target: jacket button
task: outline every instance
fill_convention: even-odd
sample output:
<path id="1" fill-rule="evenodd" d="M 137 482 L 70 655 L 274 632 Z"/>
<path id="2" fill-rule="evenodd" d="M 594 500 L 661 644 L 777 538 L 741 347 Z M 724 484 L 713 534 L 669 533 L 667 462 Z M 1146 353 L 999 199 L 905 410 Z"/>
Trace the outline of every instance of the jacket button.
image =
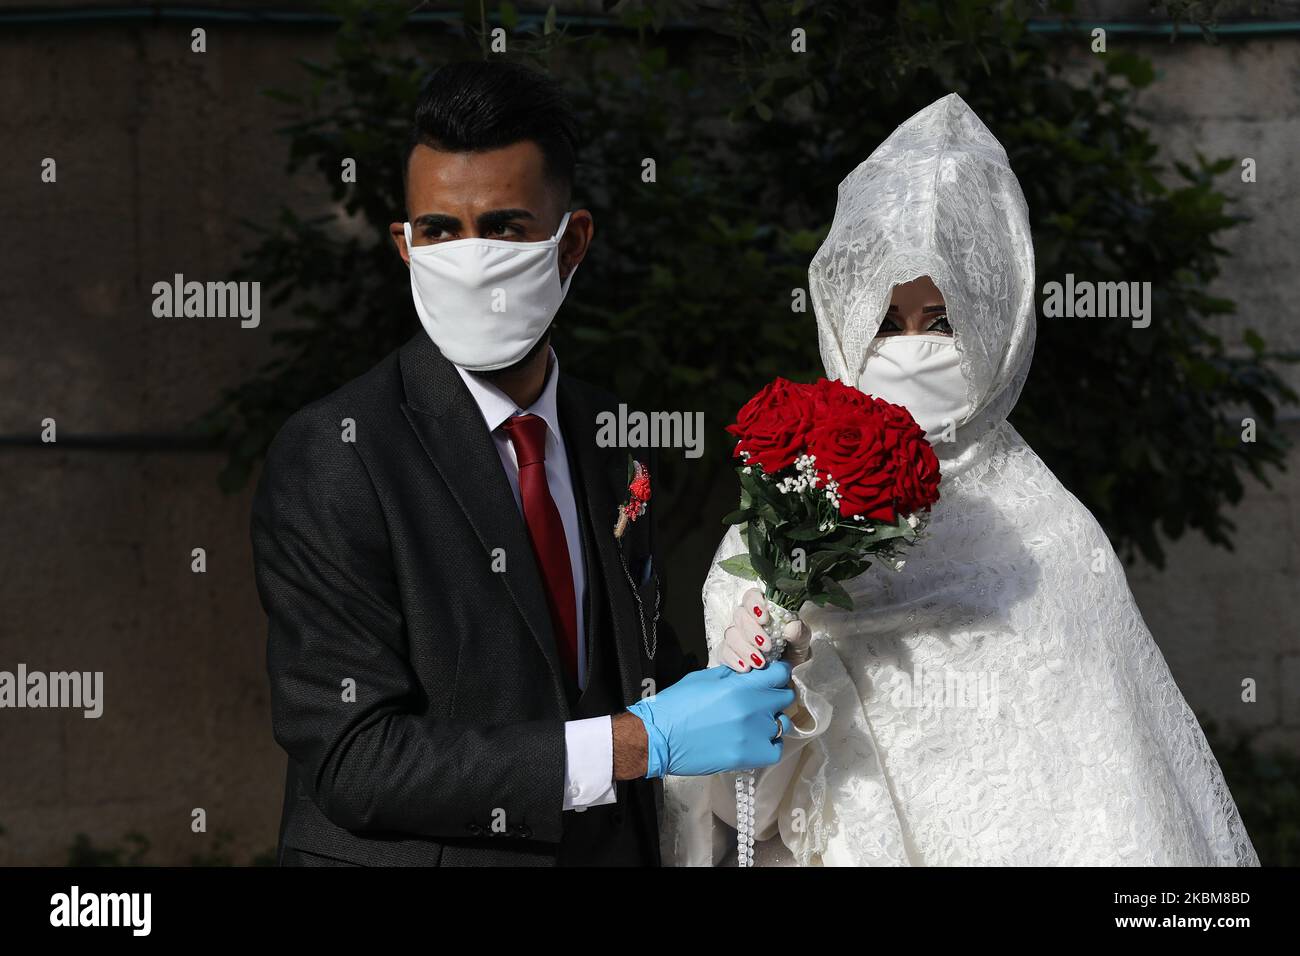
<path id="1" fill-rule="evenodd" d="M 476 836 L 481 836 L 484 832 L 484 828 L 477 823 L 470 823 L 466 825 L 470 833 Z"/>

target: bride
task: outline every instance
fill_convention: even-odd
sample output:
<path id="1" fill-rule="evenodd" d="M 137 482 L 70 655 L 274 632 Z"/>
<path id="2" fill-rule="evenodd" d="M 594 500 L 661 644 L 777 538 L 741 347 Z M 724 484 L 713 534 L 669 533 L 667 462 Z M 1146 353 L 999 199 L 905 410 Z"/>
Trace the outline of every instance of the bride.
<path id="1" fill-rule="evenodd" d="M 792 635 L 796 699 L 781 762 L 757 773 L 754 865 L 1258 865 L 1256 854 L 1208 744 L 1139 613 L 1115 554 L 1095 519 L 1059 482 L 1007 421 L 1028 373 L 1036 331 L 1034 258 L 1025 200 L 1001 145 L 958 95 L 950 94 L 913 116 L 842 182 L 832 228 L 808 270 L 825 374 L 908 407 L 935 446 L 944 475 L 927 530 L 898 573 L 876 567 L 847 584 L 855 611 L 806 605 Z M 735 775 L 666 778 L 664 860 L 679 865 L 717 865 L 735 857 Z M 764 632 L 752 615 L 759 593 L 715 564 L 745 550 L 735 527 L 724 538 L 702 592 L 712 660 L 742 669 Z"/>

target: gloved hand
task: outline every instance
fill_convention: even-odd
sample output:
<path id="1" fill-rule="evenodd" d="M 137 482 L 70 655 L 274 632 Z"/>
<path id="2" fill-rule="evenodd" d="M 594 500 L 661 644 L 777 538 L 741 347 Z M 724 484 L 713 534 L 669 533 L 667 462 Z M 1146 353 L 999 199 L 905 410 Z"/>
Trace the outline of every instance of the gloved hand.
<path id="1" fill-rule="evenodd" d="M 741 673 L 764 666 L 775 636 L 772 631 L 766 602 L 759 590 L 752 588 L 745 592 L 733 616 L 732 624 L 726 628 L 722 641 L 714 652 L 718 661 Z M 802 620 L 795 618 L 780 630 L 786 641 L 781 660 L 795 666 L 808 660 L 810 655 L 811 631 Z"/>
<path id="2" fill-rule="evenodd" d="M 780 761 L 783 745 L 778 733 L 778 720 L 781 734 L 791 731 L 790 718 L 780 712 L 793 703 L 796 694 L 789 688 L 790 666 L 779 662 L 743 675 L 719 666 L 693 672 L 653 697 L 635 703 L 627 709 L 644 723 L 648 742 L 647 779 L 669 774 L 695 776 L 769 766 Z"/>

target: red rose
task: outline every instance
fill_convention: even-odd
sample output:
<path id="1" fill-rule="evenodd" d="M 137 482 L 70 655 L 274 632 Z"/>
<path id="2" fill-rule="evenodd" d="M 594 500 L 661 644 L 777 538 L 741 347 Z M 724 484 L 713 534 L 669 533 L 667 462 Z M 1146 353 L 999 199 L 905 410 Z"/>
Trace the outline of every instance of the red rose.
<path id="1" fill-rule="evenodd" d="M 801 385 L 778 377 L 747 403 L 727 430 L 739 438 L 734 454 L 748 453 L 746 461 L 771 474 L 790 466 L 804 451 L 815 456 L 817 472 L 827 481 L 836 481 L 840 515 L 892 522 L 901 514 L 914 514 L 938 501 L 939 467 L 937 457 L 910 413 L 903 407 L 866 394 L 839 381 L 821 379 L 813 385 Z"/>
<path id="2" fill-rule="evenodd" d="M 748 451 L 747 464 L 761 466 L 764 472 L 772 474 L 791 465 L 805 447 L 808 433 L 815 419 L 816 411 L 807 386 L 778 377 L 753 397 L 738 413 L 736 423 L 727 427 L 727 431 L 740 439 L 732 453 L 736 458 Z"/>
<path id="3" fill-rule="evenodd" d="M 820 378 L 810 389 L 818 418 L 827 415 L 834 415 L 849 409 L 862 409 L 870 407 L 874 399 L 857 389 L 846 385 L 839 381 Z"/>
<path id="4" fill-rule="evenodd" d="M 899 510 L 905 514 L 912 514 L 930 507 L 939 500 L 940 473 L 938 460 L 932 448 L 917 428 L 914 432 L 905 435 L 895 453 L 895 497 Z"/>
<path id="5" fill-rule="evenodd" d="M 824 479 L 837 481 L 837 493 L 840 497 L 840 514 L 846 517 L 861 515 L 868 518 L 893 522 L 896 518 L 894 499 L 895 479 L 891 457 L 885 446 L 886 432 L 884 418 L 873 408 L 844 404 L 822 416 L 809 436 L 809 452 L 815 456 L 816 469 Z"/>
<path id="6" fill-rule="evenodd" d="M 938 487 L 940 476 L 938 459 L 923 432 L 910 413 L 903 407 L 877 398 L 873 400 L 886 422 L 886 446 L 894 459 L 895 493 L 898 510 L 904 514 L 911 514 L 929 507 L 939 500 Z"/>
<path id="7" fill-rule="evenodd" d="M 861 515 L 869 519 L 894 522 L 900 514 L 911 514 L 928 507 L 938 500 L 939 467 L 937 457 L 910 413 L 905 408 L 865 394 L 842 383 L 823 379 L 812 387 L 818 423 L 809 436 L 809 451 L 816 456 L 816 470 L 829 480 L 837 481 L 841 516 Z"/>

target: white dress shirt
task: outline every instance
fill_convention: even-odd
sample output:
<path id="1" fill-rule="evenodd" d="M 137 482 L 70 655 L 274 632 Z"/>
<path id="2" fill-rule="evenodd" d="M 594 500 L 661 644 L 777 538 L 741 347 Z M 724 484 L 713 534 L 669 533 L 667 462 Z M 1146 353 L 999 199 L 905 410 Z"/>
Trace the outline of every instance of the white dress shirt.
<path id="1" fill-rule="evenodd" d="M 522 507 L 514 445 L 500 425 L 513 415 L 534 414 L 546 421 L 545 474 L 549 490 L 561 517 L 571 564 L 577 614 L 578 687 L 586 688 L 586 637 L 584 629 L 585 568 L 583 563 L 580 526 L 574 490 L 556 404 L 558 361 L 553 351 L 548 349 L 548 371 L 542 393 L 528 409 L 520 409 L 510 397 L 490 382 L 455 366 L 480 410 L 493 439 L 521 515 Z M 611 716 L 565 722 L 566 758 L 563 810 L 614 803 L 617 797 L 613 779 Z"/>

